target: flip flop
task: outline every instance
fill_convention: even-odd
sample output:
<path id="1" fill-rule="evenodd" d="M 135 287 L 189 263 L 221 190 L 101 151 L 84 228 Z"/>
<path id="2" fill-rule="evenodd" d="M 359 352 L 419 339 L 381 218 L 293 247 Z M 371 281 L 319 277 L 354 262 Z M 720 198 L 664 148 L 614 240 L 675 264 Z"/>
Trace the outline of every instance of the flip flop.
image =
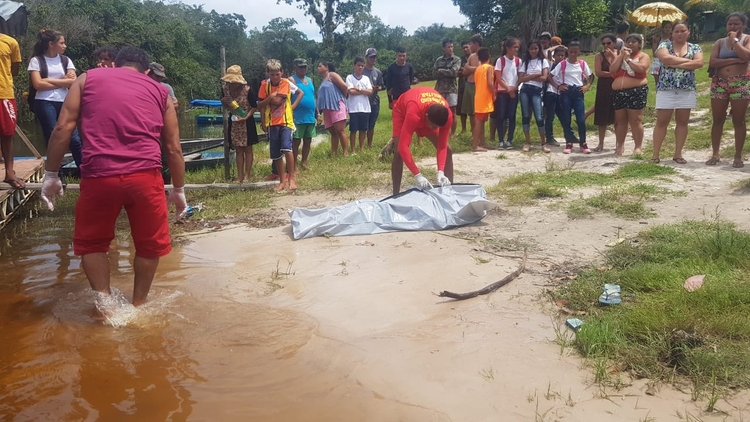
<path id="1" fill-rule="evenodd" d="M 601 306 L 617 305 L 621 303 L 621 289 L 619 285 L 611 284 L 605 284 L 603 288 L 603 292 L 600 296 L 598 300 Z"/>
<path id="2" fill-rule="evenodd" d="M 679 164 L 687 164 L 687 162 L 684 158 L 680 157 L 677 157 L 673 158 L 673 161 Z"/>
<path id="3" fill-rule="evenodd" d="M 9 184 L 12 188 L 17 189 L 21 189 L 25 188 L 25 181 L 18 177 L 16 177 L 12 179 L 5 179 L 4 182 L 5 183 Z"/>
<path id="4" fill-rule="evenodd" d="M 659 164 L 660 162 L 660 158 L 652 158 L 651 161 L 652 163 Z"/>
<path id="5" fill-rule="evenodd" d="M 735 160 L 733 163 L 733 167 L 736 168 L 740 168 L 744 167 L 744 162 L 741 160 Z"/>
<path id="6" fill-rule="evenodd" d="M 711 157 L 710 159 L 705 162 L 705 164 L 709 166 L 713 166 L 720 162 L 720 159 L 716 157 Z"/>

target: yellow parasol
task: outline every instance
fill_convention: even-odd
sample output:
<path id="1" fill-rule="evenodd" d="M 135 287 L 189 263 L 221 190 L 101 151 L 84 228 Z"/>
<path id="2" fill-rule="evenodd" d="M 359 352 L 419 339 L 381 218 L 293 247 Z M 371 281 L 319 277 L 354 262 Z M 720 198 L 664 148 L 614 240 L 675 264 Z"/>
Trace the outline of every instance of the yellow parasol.
<path id="1" fill-rule="evenodd" d="M 673 22 L 679 20 L 686 20 L 687 16 L 684 12 L 672 4 L 663 2 L 647 3 L 631 12 L 628 19 L 630 22 L 639 26 L 652 27 L 660 27 L 663 21 L 668 21 Z"/>

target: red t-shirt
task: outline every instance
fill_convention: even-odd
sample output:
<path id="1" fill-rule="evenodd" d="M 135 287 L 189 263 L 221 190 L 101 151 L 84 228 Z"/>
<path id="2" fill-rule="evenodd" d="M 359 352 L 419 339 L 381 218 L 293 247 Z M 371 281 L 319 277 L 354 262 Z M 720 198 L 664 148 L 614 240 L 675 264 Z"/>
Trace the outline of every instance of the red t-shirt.
<path id="1" fill-rule="evenodd" d="M 424 87 L 415 87 L 401 95 L 394 105 L 392 110 L 393 128 L 393 137 L 399 137 L 398 150 L 405 164 L 414 175 L 420 173 L 413 159 L 410 149 L 413 133 L 417 132 L 417 136 L 426 136 L 432 134 L 438 134 L 437 151 L 437 167 L 439 171 L 444 171 L 451 126 L 454 117 L 445 99 L 435 89 Z M 431 128 L 426 113 L 428 108 L 434 104 L 440 104 L 447 108 L 449 115 L 446 124 L 436 130 Z"/>

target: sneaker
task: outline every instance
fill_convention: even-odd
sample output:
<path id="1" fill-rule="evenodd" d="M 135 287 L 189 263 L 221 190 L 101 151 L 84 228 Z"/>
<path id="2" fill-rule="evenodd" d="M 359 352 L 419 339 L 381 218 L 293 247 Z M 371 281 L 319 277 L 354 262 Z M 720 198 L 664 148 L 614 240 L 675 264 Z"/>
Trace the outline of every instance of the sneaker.
<path id="1" fill-rule="evenodd" d="M 507 143 L 506 141 L 506 145 L 505 149 L 508 150 L 512 150 L 514 149 L 513 145 L 509 140 Z"/>
<path id="2" fill-rule="evenodd" d="M 587 145 L 587 143 L 585 142 L 580 145 L 581 152 L 585 154 L 590 154 L 591 152 L 591 151 Z"/>
<path id="3" fill-rule="evenodd" d="M 564 154 L 568 154 L 572 153 L 573 145 L 572 143 L 566 143 L 565 147 L 563 151 Z"/>
<path id="4" fill-rule="evenodd" d="M 505 142 L 501 142 L 503 141 L 499 142 L 498 141 L 497 148 L 495 149 L 500 150 L 506 149 L 505 148 Z"/>
<path id="5" fill-rule="evenodd" d="M 560 146 L 560 143 L 553 138 L 550 138 L 550 139 L 546 141 L 546 145 L 553 146 Z"/>

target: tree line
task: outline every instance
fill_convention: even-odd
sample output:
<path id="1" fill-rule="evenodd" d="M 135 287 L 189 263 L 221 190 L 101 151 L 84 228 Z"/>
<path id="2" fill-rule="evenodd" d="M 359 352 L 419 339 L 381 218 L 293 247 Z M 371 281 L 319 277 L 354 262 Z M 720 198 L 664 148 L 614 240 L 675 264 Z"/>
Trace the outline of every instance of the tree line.
<path id="1" fill-rule="evenodd" d="M 42 29 L 56 29 L 65 35 L 68 48 L 65 54 L 71 58 L 80 72 L 95 67 L 94 51 L 101 46 L 137 46 L 147 51 L 151 59 L 165 65 L 168 80 L 183 105 L 195 98 L 220 99 L 220 47 L 225 46 L 227 65 L 238 64 L 249 81 L 256 89 L 264 75 L 264 63 L 271 58 L 279 59 L 288 73 L 292 71 L 294 58 L 301 57 L 310 60 L 310 77 L 317 77 L 314 64 L 322 60 L 335 62 L 343 74 L 350 73 L 354 57 L 362 56 L 367 48 L 374 47 L 379 51 L 379 67 L 387 67 L 395 58 L 395 48 L 405 46 L 419 79 L 432 79 L 432 64 L 442 52 L 441 43 L 445 37 L 458 41 L 470 37 L 469 30 L 436 24 L 418 29 L 412 36 L 401 26 L 391 27 L 369 13 L 369 6 L 340 22 L 322 43 L 310 39 L 297 28 L 297 20 L 290 18 L 275 18 L 260 28 L 249 28 L 244 17 L 238 14 L 220 14 L 213 10 L 207 11 L 200 6 L 149 0 L 26 0 L 29 13 L 28 33 L 19 39 L 23 57 L 22 70 L 15 82 L 18 97 L 28 89 L 28 75 L 25 71 L 38 32 Z M 18 100 L 19 106 L 24 107 L 26 102 Z"/>
<path id="2" fill-rule="evenodd" d="M 630 11 L 647 0 L 451 0 L 469 20 L 466 28 L 447 27 L 440 23 L 417 29 L 411 36 L 403 26 L 389 26 L 370 13 L 371 0 L 276 0 L 298 6 L 320 29 L 322 42 L 313 41 L 296 28 L 297 20 L 290 18 L 275 18 L 260 28 L 250 28 L 242 15 L 207 11 L 201 6 L 151 0 L 26 0 L 29 17 L 29 33 L 20 39 L 25 68 L 38 32 L 44 28 L 60 30 L 68 42 L 67 54 L 81 72 L 95 66 L 94 51 L 101 46 L 137 46 L 147 51 L 152 59 L 165 65 L 168 78 L 182 104 L 193 98 L 220 98 L 220 47 L 225 46 L 227 65 L 240 64 L 247 79 L 256 87 L 264 76 L 264 62 L 270 58 L 278 58 L 290 73 L 293 60 L 300 56 L 311 62 L 310 76 L 316 79 L 315 64 L 320 61 L 333 61 L 343 74 L 349 73 L 354 57 L 363 55 L 367 48 L 374 47 L 379 51 L 378 67 L 385 68 L 394 60 L 396 47 L 405 47 L 419 80 L 433 79 L 433 63 L 442 52 L 441 43 L 446 37 L 458 44 L 476 31 L 485 35 L 493 54 L 499 54 L 500 39 L 512 35 L 527 41 L 546 30 L 564 37 L 597 36 L 609 30 Z M 741 10 L 750 0 L 679 0 L 674 2 L 697 21 L 706 8 L 720 7 L 724 10 Z M 28 89 L 28 74 L 21 71 L 15 85 L 19 94 Z"/>

